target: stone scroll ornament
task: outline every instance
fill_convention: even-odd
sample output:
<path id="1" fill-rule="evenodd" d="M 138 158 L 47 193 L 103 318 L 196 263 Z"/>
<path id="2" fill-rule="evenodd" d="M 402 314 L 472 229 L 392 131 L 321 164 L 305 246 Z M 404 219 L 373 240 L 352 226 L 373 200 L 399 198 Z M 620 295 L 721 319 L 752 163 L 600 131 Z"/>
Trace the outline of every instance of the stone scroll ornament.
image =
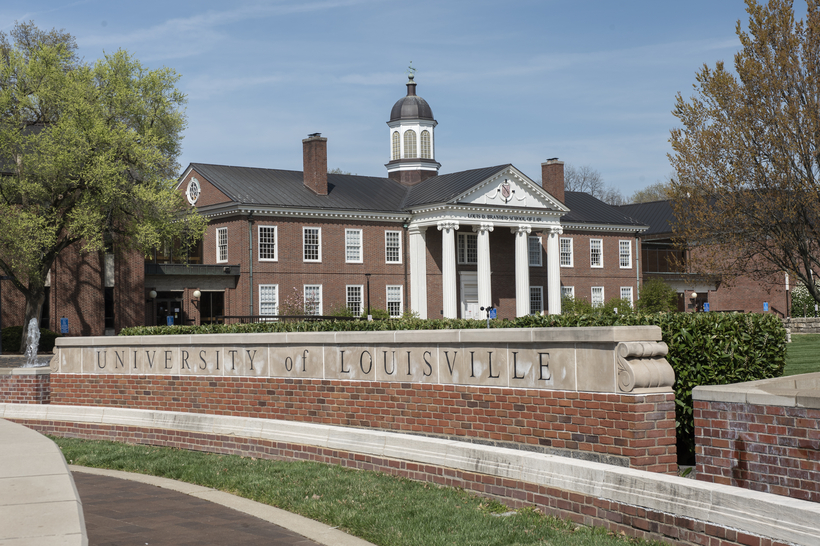
<path id="1" fill-rule="evenodd" d="M 636 389 L 659 389 L 673 386 L 675 379 L 674 370 L 665 358 L 668 353 L 668 345 L 663 342 L 622 342 L 617 345 L 616 352 L 618 363 L 618 387 L 623 392 L 631 392 Z"/>

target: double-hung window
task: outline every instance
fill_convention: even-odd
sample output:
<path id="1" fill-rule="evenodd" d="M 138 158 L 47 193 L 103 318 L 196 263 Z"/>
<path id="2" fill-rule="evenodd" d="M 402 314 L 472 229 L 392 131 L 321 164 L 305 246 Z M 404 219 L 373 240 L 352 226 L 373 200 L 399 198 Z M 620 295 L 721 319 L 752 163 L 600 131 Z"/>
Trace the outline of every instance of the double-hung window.
<path id="1" fill-rule="evenodd" d="M 316 285 L 304 285 L 304 309 L 305 315 L 314 315 L 319 316 L 323 314 L 322 309 L 322 287 L 321 283 Z"/>
<path id="2" fill-rule="evenodd" d="M 219 263 L 223 263 L 228 261 L 228 227 L 216 228 L 216 261 Z"/>
<path id="3" fill-rule="evenodd" d="M 258 228 L 258 261 L 277 261 L 277 230 L 276 226 L 270 226 L 260 225 Z"/>
<path id="4" fill-rule="evenodd" d="M 590 267 L 597 268 L 602 268 L 603 266 L 602 239 L 590 239 Z"/>
<path id="5" fill-rule="evenodd" d="M 633 290 L 631 286 L 629 287 L 620 287 L 620 295 L 621 299 L 630 301 L 629 302 L 631 308 L 633 305 Z"/>
<path id="6" fill-rule="evenodd" d="M 403 313 L 402 290 L 403 286 L 399 285 L 391 286 L 389 284 L 386 288 L 387 296 L 387 310 L 391 318 L 392 317 L 401 317 Z"/>
<path id="7" fill-rule="evenodd" d="M 574 299 L 575 295 L 574 286 L 562 286 L 561 289 L 562 298 L 567 298 Z"/>
<path id="8" fill-rule="evenodd" d="M 542 267 L 542 244 L 541 237 L 535 236 L 530 236 L 528 239 L 528 259 L 530 267 Z"/>
<path id="9" fill-rule="evenodd" d="M 559 243 L 560 265 L 562 267 L 573 267 L 573 242 L 572 238 L 560 238 Z"/>
<path id="10" fill-rule="evenodd" d="M 592 300 L 591 302 L 593 307 L 600 307 L 604 305 L 604 287 L 591 287 L 591 296 Z"/>
<path id="11" fill-rule="evenodd" d="M 274 284 L 259 284 L 259 315 L 278 315 L 278 285 Z"/>
<path id="12" fill-rule="evenodd" d="M 458 233 L 458 264 L 477 264 L 477 235 L 474 233 Z"/>
<path id="13" fill-rule="evenodd" d="M 385 231 L 385 241 L 386 263 L 401 263 L 401 231 Z"/>
<path id="14" fill-rule="evenodd" d="M 346 285 L 346 307 L 354 316 L 358 317 L 362 316 L 363 310 L 363 285 Z"/>
<path id="15" fill-rule="evenodd" d="M 620 268 L 626 268 L 628 269 L 632 267 L 632 244 L 630 240 L 619 240 L 619 262 Z"/>
<path id="16" fill-rule="evenodd" d="M 543 310 L 543 286 L 530 286 L 530 315 L 536 315 L 540 314 Z"/>
<path id="17" fill-rule="evenodd" d="M 363 263 L 362 252 L 362 229 L 345 229 L 345 261 L 348 263 Z"/>
<path id="18" fill-rule="evenodd" d="M 308 262 L 321 262 L 321 228 L 315 227 L 303 227 L 303 261 Z"/>

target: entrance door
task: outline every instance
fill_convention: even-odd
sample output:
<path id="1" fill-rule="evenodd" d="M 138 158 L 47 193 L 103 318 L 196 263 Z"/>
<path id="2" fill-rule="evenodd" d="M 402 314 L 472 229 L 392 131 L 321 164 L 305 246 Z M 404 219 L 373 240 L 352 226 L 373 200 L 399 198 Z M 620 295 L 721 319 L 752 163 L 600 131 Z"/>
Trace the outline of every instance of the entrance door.
<path id="1" fill-rule="evenodd" d="M 477 272 L 462 272 L 460 278 L 461 318 L 465 318 L 476 319 L 481 318 L 481 314 L 478 303 Z"/>
<path id="2" fill-rule="evenodd" d="M 170 291 L 166 292 L 159 292 L 155 300 L 156 304 L 156 325 L 160 326 L 169 324 L 176 325 L 182 325 L 186 323 L 182 304 L 182 292 Z M 171 321 L 169 323 L 169 316 Z"/>
<path id="3" fill-rule="evenodd" d="M 200 324 L 212 324 L 224 322 L 224 319 L 217 319 L 216 317 L 224 316 L 224 292 L 203 292 L 200 301 Z"/>

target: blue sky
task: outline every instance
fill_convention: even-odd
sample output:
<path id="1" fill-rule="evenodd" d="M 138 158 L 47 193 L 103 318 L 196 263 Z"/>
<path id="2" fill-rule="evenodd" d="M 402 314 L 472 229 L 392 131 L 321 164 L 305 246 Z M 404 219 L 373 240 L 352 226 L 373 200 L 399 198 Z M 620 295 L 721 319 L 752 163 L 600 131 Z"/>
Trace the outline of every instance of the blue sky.
<path id="1" fill-rule="evenodd" d="M 556 157 L 576 166 L 589 165 L 626 195 L 670 175 L 668 131 L 678 123 L 671 113 L 677 91 L 690 96 L 696 69 L 721 59 L 730 64 L 738 45 L 734 24 L 747 18 L 742 0 L 507 0 L 451 0 L 400 2 L 392 0 L 288 0 L 261 2 L 165 1 L 143 0 L 139 2 L 5 0 L 0 7 L 0 30 L 8 32 L 16 21 L 33 20 L 40 28 L 63 28 L 76 36 L 81 56 L 90 61 L 122 47 L 150 68 L 169 67 L 181 74 L 179 88 L 188 95 L 188 123 L 180 162 L 183 168 L 193 162 L 302 170 L 301 139 L 316 131 L 328 137 L 328 166 L 364 175 L 385 176 L 389 150 L 387 122 L 392 104 L 405 94 L 406 70 L 410 60 L 417 69 L 418 94 L 428 101 L 439 124 L 436 130 L 436 156 L 444 173 L 510 162 L 536 180 L 543 160 Z"/>

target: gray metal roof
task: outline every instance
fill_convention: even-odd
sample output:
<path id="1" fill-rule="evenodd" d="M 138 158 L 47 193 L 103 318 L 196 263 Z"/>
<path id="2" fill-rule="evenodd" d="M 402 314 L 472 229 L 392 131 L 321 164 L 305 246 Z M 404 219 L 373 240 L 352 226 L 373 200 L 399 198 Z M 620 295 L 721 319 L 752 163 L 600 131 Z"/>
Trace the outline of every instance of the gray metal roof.
<path id="1" fill-rule="evenodd" d="M 399 211 L 407 189 L 391 179 L 385 178 L 338 174 L 328 174 L 328 196 L 319 196 L 304 186 L 303 173 L 299 171 L 213 165 L 192 162 L 191 168 L 236 202 L 262 205 L 341 210 L 361 210 L 391 212 Z"/>
<path id="2" fill-rule="evenodd" d="M 625 205 L 617 207 L 623 214 L 632 218 L 649 226 L 649 230 L 645 231 L 643 236 L 649 236 L 665 234 L 670 234 L 672 231 L 672 225 L 676 219 L 672 209 L 670 200 L 663 200 L 645 203 L 637 203 Z"/>
<path id="3" fill-rule="evenodd" d="M 408 188 L 406 199 L 403 204 L 402 208 L 410 208 L 421 205 L 436 203 L 446 203 L 483 181 L 512 165 L 502 165 L 435 176 Z"/>
<path id="4" fill-rule="evenodd" d="M 642 227 L 648 224 L 632 218 L 626 215 L 616 207 L 609 205 L 585 192 L 565 192 L 565 204 L 571 211 L 562 217 L 562 223 L 591 223 L 598 224 L 631 225 Z"/>
<path id="5" fill-rule="evenodd" d="M 421 119 L 434 120 L 432 110 L 428 103 L 421 97 L 416 95 L 415 90 L 417 84 L 411 80 L 407 84 L 407 95 L 397 101 L 391 109 L 390 122 L 402 119 Z"/>

